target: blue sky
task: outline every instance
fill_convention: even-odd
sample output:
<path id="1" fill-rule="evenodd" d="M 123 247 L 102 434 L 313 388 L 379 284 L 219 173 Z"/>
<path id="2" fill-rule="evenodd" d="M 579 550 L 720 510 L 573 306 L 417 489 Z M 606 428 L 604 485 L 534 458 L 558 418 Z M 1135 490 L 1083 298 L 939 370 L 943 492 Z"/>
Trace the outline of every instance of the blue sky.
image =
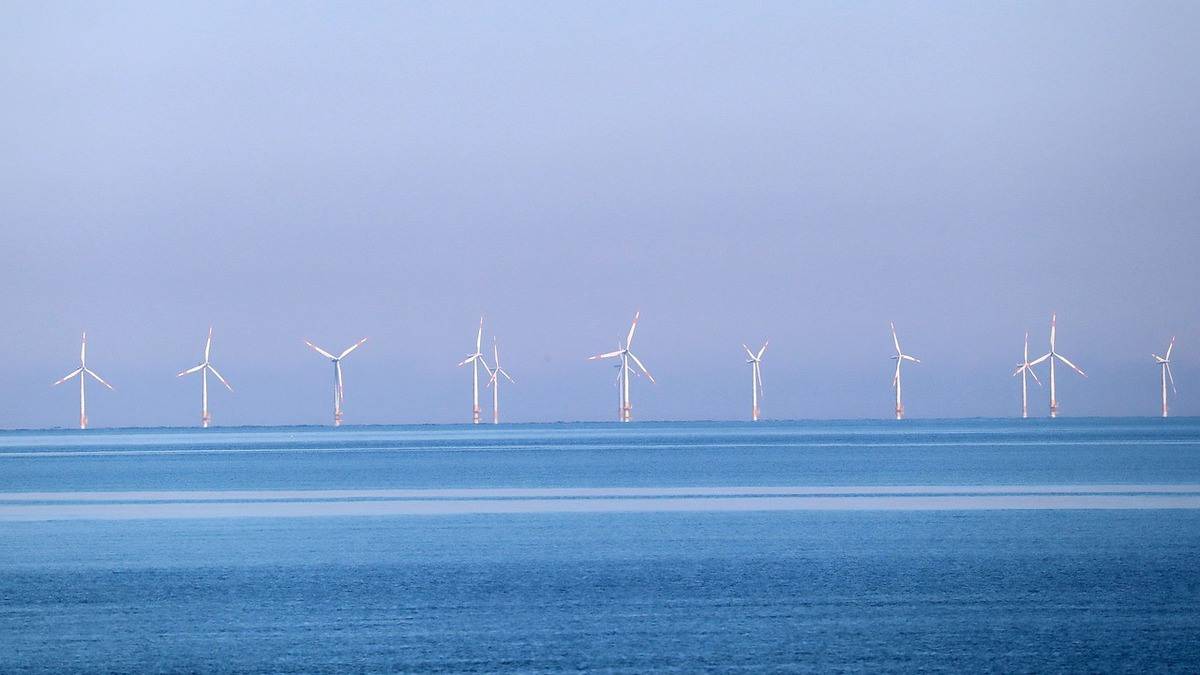
<path id="1" fill-rule="evenodd" d="M 584 357 L 611 349 L 639 308 L 643 316 L 634 348 L 660 383 L 634 382 L 636 419 L 742 418 L 749 414 L 749 374 L 739 344 L 772 339 L 763 366 L 766 417 L 886 417 L 891 406 L 888 320 L 895 320 L 905 349 L 924 361 L 905 373 L 905 406 L 913 417 L 1015 415 L 1020 393 L 1012 372 L 1027 328 L 1040 355 L 1052 310 L 1060 312 L 1060 349 L 1092 376 L 1061 378 L 1063 415 L 1155 414 L 1158 374 L 1150 355 L 1177 334 L 1178 414 L 1200 414 L 1200 321 L 1196 314 L 1200 135 L 1199 5 L 1194 3 L 629 3 L 358 3 L 351 6 L 292 3 L 6 4 L 0 11 L 0 218 L 1 316 L 0 427 L 73 424 L 77 393 L 48 384 L 75 367 L 79 331 L 90 331 L 90 365 L 118 388 L 88 397 L 94 426 L 192 424 L 198 420 L 199 384 L 173 375 L 197 362 L 208 325 L 215 324 L 214 362 L 238 391 L 212 395 L 216 424 L 325 423 L 330 418 L 329 369 L 301 340 L 339 349 L 367 334 L 372 340 L 346 361 L 348 423 L 469 421 L 469 373 L 454 366 L 471 350 L 480 313 L 518 384 L 504 389 L 505 417 L 523 421 L 615 418 L 612 372 Z M 1046 392 L 1034 390 L 1035 412 L 1044 413 Z"/>

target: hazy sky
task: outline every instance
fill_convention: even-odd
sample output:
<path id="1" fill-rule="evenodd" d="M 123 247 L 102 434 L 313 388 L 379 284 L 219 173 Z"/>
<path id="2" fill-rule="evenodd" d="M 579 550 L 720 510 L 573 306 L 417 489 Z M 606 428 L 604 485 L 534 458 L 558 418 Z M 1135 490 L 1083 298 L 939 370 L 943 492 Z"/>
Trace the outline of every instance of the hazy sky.
<path id="1" fill-rule="evenodd" d="M 468 421 L 470 373 L 454 365 L 471 351 L 480 313 L 518 384 L 503 389 L 504 416 L 514 421 L 616 418 L 615 370 L 584 358 L 613 348 L 637 309 L 643 313 L 634 349 L 660 382 L 634 381 L 635 419 L 745 418 L 751 378 L 739 344 L 772 340 L 763 363 L 765 417 L 887 417 L 892 408 L 889 319 L 896 322 L 904 348 L 924 361 L 905 372 L 905 404 L 911 417 L 1014 415 L 1019 412 L 1019 382 L 1010 376 L 1028 328 L 1034 355 L 1044 353 L 1050 312 L 1060 312 L 1059 348 L 1091 375 L 1059 378 L 1063 415 L 1147 415 L 1158 410 L 1158 371 L 1150 355 L 1177 333 L 1178 414 L 1200 415 L 1200 233 L 1200 2 L 660 3 L 6 3 L 0 6 L 0 351 L 0 427 L 73 425 L 78 389 L 49 384 L 77 366 L 79 332 L 89 331 L 89 365 L 118 388 L 88 392 L 93 426 L 196 424 L 200 381 L 173 375 L 199 362 L 206 329 L 215 324 L 214 362 L 237 391 L 212 393 L 216 424 L 328 423 L 331 369 L 301 338 L 338 351 L 364 335 L 371 340 L 345 362 L 347 423 Z M 1047 394 L 1034 387 L 1034 411 L 1045 414 Z"/>

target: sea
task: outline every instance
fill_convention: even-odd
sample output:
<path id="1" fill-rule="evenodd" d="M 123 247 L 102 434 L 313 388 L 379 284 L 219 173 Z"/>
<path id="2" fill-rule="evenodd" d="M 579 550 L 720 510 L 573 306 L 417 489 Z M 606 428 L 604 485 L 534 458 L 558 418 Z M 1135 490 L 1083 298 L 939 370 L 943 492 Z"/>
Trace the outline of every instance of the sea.
<path id="1" fill-rule="evenodd" d="M 0 431 L 0 672 L 267 672 L 912 672 L 1197 672 L 1200 668 L 1200 419 L 1064 419 L 507 424 L 494 426 L 406 426 Z"/>

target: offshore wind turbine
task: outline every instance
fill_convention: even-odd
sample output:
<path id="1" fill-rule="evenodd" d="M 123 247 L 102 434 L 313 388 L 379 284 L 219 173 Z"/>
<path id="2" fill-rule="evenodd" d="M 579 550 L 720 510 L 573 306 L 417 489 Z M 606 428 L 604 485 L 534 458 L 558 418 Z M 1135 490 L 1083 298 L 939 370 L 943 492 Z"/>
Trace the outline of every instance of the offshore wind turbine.
<path id="1" fill-rule="evenodd" d="M 486 363 L 482 364 L 489 371 L 490 377 L 488 386 L 492 388 L 493 398 L 493 424 L 499 424 L 499 376 L 502 375 L 512 383 L 516 383 L 507 372 L 501 367 L 498 354 L 498 347 L 494 337 L 494 369 L 488 369 Z"/>
<path id="2" fill-rule="evenodd" d="M 80 367 L 52 384 L 56 386 L 63 383 L 75 377 L 79 377 L 80 381 L 80 429 L 86 429 L 88 425 L 88 420 L 86 412 L 85 376 L 89 375 L 112 391 L 113 387 L 94 372 L 86 367 L 86 332 L 83 332 L 81 341 L 80 362 Z"/>
<path id="3" fill-rule="evenodd" d="M 592 356 L 588 360 L 604 359 L 618 357 L 620 358 L 618 380 L 618 385 L 620 394 L 619 421 L 629 422 L 631 418 L 631 401 L 629 391 L 629 374 L 637 374 L 630 365 L 631 360 L 653 384 L 654 379 L 638 358 L 630 350 L 631 344 L 640 314 L 640 311 L 636 313 L 624 343 L 618 342 L 618 350 Z"/>
<path id="4" fill-rule="evenodd" d="M 202 411 L 201 424 L 203 428 L 209 427 L 212 418 L 208 408 L 208 383 L 207 378 L 209 371 L 232 393 L 232 388 L 210 362 L 210 356 L 213 330 L 210 325 L 205 347 L 203 363 L 178 373 L 177 378 L 200 371 L 202 375 Z"/>
<path id="5" fill-rule="evenodd" d="M 893 387 L 895 390 L 895 412 L 897 421 L 903 419 L 903 409 L 901 393 L 901 363 L 906 360 L 916 363 L 921 363 L 918 358 L 903 353 L 899 344 L 894 325 L 894 323 L 891 323 L 891 330 L 896 351 L 896 354 L 890 358 L 896 361 L 896 367 L 893 382 Z"/>
<path id="6" fill-rule="evenodd" d="M 1172 391 L 1177 394 L 1170 368 L 1170 357 L 1175 341 L 1175 337 L 1173 336 L 1164 357 L 1156 354 L 1151 354 L 1161 368 L 1161 379 L 1162 387 L 1161 391 L 1162 413 L 1162 417 L 1168 417 L 1167 381 L 1169 377 Z"/>
<path id="7" fill-rule="evenodd" d="M 341 361 L 352 352 L 368 340 L 364 337 L 353 345 L 344 350 L 340 355 L 335 356 L 306 339 L 304 343 L 323 356 L 331 360 L 334 366 L 334 385 L 333 389 L 334 401 L 334 427 L 340 426 L 343 418 L 344 391 Z"/>
<path id="8" fill-rule="evenodd" d="M 752 352 L 747 345 L 743 344 L 744 349 L 747 354 L 747 363 L 751 364 L 752 372 L 752 421 L 758 421 L 760 415 L 759 402 L 762 397 L 762 387 L 760 366 L 762 357 L 770 341 L 766 341 L 757 353 Z"/>
<path id="9" fill-rule="evenodd" d="M 1040 387 L 1041 383 L 1032 368 L 1032 365 L 1029 360 L 1028 339 L 1028 332 L 1025 332 L 1024 353 L 1023 361 L 1019 363 L 1013 375 L 1021 374 L 1022 378 L 1022 418 L 1028 418 L 1027 380 L 1027 376 L 1032 376 Z"/>
<path id="10" fill-rule="evenodd" d="M 1031 367 L 1049 359 L 1050 405 L 1050 417 L 1055 418 L 1058 412 L 1058 401 L 1056 397 L 1055 359 L 1060 360 L 1086 379 L 1086 373 L 1062 355 L 1056 352 L 1056 313 L 1052 314 L 1050 337 L 1050 351 L 1029 364 Z"/>
<path id="11" fill-rule="evenodd" d="M 491 370 L 487 365 L 483 358 L 481 348 L 483 317 L 481 317 L 477 334 L 476 347 L 475 352 L 467 356 L 464 360 L 457 364 L 460 367 L 468 364 L 472 364 L 473 382 L 472 415 L 472 420 L 473 424 L 480 424 L 479 392 L 478 383 L 478 367 L 482 364 L 487 372 L 491 375 Z"/>

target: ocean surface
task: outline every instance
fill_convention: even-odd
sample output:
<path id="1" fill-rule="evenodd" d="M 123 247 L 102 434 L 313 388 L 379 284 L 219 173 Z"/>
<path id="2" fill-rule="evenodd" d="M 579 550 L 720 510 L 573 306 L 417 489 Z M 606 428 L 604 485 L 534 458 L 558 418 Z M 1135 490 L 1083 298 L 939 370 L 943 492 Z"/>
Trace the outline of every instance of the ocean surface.
<path id="1" fill-rule="evenodd" d="M 579 424 L 314 428 L 156 429 L 0 432 L 0 672 L 549 672 L 591 670 L 615 672 L 974 671 L 1200 671 L 1200 419 L 1066 419 L 1000 420 Z"/>

